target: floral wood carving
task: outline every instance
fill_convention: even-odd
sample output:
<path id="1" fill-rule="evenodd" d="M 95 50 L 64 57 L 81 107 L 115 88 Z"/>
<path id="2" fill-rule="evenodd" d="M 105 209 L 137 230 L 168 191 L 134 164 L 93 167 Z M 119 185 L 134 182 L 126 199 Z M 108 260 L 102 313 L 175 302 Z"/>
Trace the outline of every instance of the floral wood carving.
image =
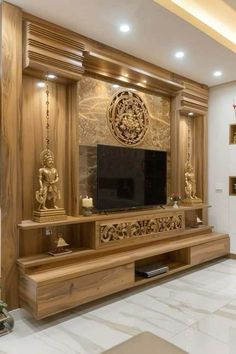
<path id="1" fill-rule="evenodd" d="M 130 239 L 140 237 L 150 236 L 154 235 L 159 236 L 163 233 L 173 231 L 179 230 L 183 229 L 184 225 L 184 218 L 182 214 L 179 213 L 176 215 L 161 217 L 159 217 L 140 220 L 135 220 L 121 223 L 101 224 L 98 229 L 99 235 L 99 242 L 102 244 L 107 243 L 111 241 L 117 241 L 126 239 Z"/>
<path id="2" fill-rule="evenodd" d="M 127 90 L 123 90 L 118 92 L 112 99 L 107 111 L 107 118 L 109 127 L 114 137 L 121 143 L 126 145 L 133 146 L 138 145 L 144 138 L 148 128 L 149 122 L 149 116 L 147 108 L 145 104 L 141 98 L 137 93 Z"/>

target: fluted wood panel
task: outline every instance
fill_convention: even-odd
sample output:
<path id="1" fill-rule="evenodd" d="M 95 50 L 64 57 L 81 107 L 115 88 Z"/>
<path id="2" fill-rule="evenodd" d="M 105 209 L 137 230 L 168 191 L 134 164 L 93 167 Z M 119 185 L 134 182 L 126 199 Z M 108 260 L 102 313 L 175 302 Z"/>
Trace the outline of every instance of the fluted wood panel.
<path id="1" fill-rule="evenodd" d="M 84 71 L 83 64 L 83 57 L 84 45 L 77 40 L 72 38 L 59 30 L 54 30 L 50 28 L 31 21 L 25 21 L 23 29 L 24 51 L 24 68 L 37 69 L 44 72 L 51 71 L 61 76 L 75 80 L 78 80 L 81 75 Z"/>
<path id="2" fill-rule="evenodd" d="M 18 306 L 18 280 L 16 264 L 16 259 L 18 255 L 17 228 L 17 224 L 21 219 L 21 199 L 22 193 L 21 184 L 20 153 L 21 131 L 21 105 L 22 83 L 22 14 L 21 9 L 3 1 L 2 6 L 2 26 L 1 41 L 2 69 L 1 92 L 1 205 L 2 211 L 1 216 L 2 236 L 1 234 L 2 282 L 2 298 L 8 302 L 10 308 L 14 308 Z"/>
<path id="3" fill-rule="evenodd" d="M 186 81 L 185 83 L 185 87 L 181 92 L 180 97 L 181 97 L 180 101 L 180 105 L 181 109 L 183 109 L 196 112 L 196 113 L 200 113 L 204 114 L 207 112 L 208 108 L 208 88 L 206 87 L 202 87 L 199 85 L 193 84 Z"/>

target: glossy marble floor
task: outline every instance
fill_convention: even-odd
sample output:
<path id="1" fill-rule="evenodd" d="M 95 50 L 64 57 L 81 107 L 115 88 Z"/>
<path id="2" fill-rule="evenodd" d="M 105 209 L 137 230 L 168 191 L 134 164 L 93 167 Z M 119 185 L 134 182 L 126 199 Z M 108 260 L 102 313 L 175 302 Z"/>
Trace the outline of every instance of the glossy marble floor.
<path id="1" fill-rule="evenodd" d="M 16 321 L 15 329 L 13 333 L 0 338 L 0 354 L 97 354 L 143 331 L 149 331 L 173 343 L 192 354 L 236 354 L 236 260 L 223 260 L 189 273 L 160 285 L 151 286 L 135 292 L 130 292 L 91 308 L 68 312 L 63 316 L 57 316 L 52 319 L 38 322 L 34 320 L 22 310 L 12 311 Z"/>

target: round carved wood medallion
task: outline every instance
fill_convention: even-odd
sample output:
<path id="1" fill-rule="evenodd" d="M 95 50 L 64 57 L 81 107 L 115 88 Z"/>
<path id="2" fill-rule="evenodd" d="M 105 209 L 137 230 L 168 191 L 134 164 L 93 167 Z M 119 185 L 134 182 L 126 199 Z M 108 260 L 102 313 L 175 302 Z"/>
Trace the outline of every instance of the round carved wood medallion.
<path id="1" fill-rule="evenodd" d="M 126 90 L 117 92 L 112 99 L 107 111 L 107 118 L 109 127 L 114 137 L 121 143 L 126 145 L 133 146 L 138 145 L 144 138 L 148 128 L 149 121 L 149 117 L 147 108 L 145 104 L 141 98 L 137 93 Z"/>

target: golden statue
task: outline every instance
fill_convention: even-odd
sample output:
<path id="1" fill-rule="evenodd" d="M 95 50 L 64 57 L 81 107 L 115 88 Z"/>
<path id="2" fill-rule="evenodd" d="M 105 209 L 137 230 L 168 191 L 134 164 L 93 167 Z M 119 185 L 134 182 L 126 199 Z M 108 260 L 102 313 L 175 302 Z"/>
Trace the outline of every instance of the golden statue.
<path id="1" fill-rule="evenodd" d="M 50 124 L 49 123 L 49 96 L 48 79 L 47 75 L 46 96 L 46 149 L 41 152 L 40 157 L 41 166 L 42 166 L 39 170 L 38 180 L 40 189 L 36 193 L 36 200 L 39 204 L 37 210 L 33 210 L 33 220 L 37 222 L 49 222 L 58 220 L 62 220 L 66 219 L 65 211 L 63 208 L 59 208 L 56 203 L 60 198 L 60 191 L 58 190 L 56 185 L 59 180 L 58 172 L 54 166 L 54 155 L 49 148 L 50 144 L 49 133 Z"/>
<path id="2" fill-rule="evenodd" d="M 42 167 L 39 169 L 38 180 L 40 189 L 36 192 L 36 200 L 39 204 L 37 208 L 33 213 L 33 220 L 39 222 L 46 222 L 50 221 L 63 220 L 66 218 L 65 211 L 63 208 L 59 208 L 56 203 L 60 198 L 60 192 L 57 187 L 56 183 L 57 184 L 59 180 L 59 176 L 57 170 L 54 166 L 54 155 L 50 149 L 46 149 L 41 152 L 40 158 Z"/>
<path id="3" fill-rule="evenodd" d="M 54 155 L 50 150 L 46 149 L 41 153 L 40 158 L 42 167 L 39 170 L 39 178 L 38 178 L 40 189 L 36 193 L 36 199 L 39 204 L 38 210 L 57 209 L 56 201 L 60 199 L 60 192 L 57 188 L 56 184 L 59 180 L 58 172 L 54 166 Z"/>
<path id="4" fill-rule="evenodd" d="M 192 165 L 190 161 L 188 160 L 185 164 L 185 191 L 186 197 L 183 201 L 183 203 L 191 204 L 194 203 L 202 203 L 202 200 L 196 196 L 196 182 L 194 173 Z"/>

